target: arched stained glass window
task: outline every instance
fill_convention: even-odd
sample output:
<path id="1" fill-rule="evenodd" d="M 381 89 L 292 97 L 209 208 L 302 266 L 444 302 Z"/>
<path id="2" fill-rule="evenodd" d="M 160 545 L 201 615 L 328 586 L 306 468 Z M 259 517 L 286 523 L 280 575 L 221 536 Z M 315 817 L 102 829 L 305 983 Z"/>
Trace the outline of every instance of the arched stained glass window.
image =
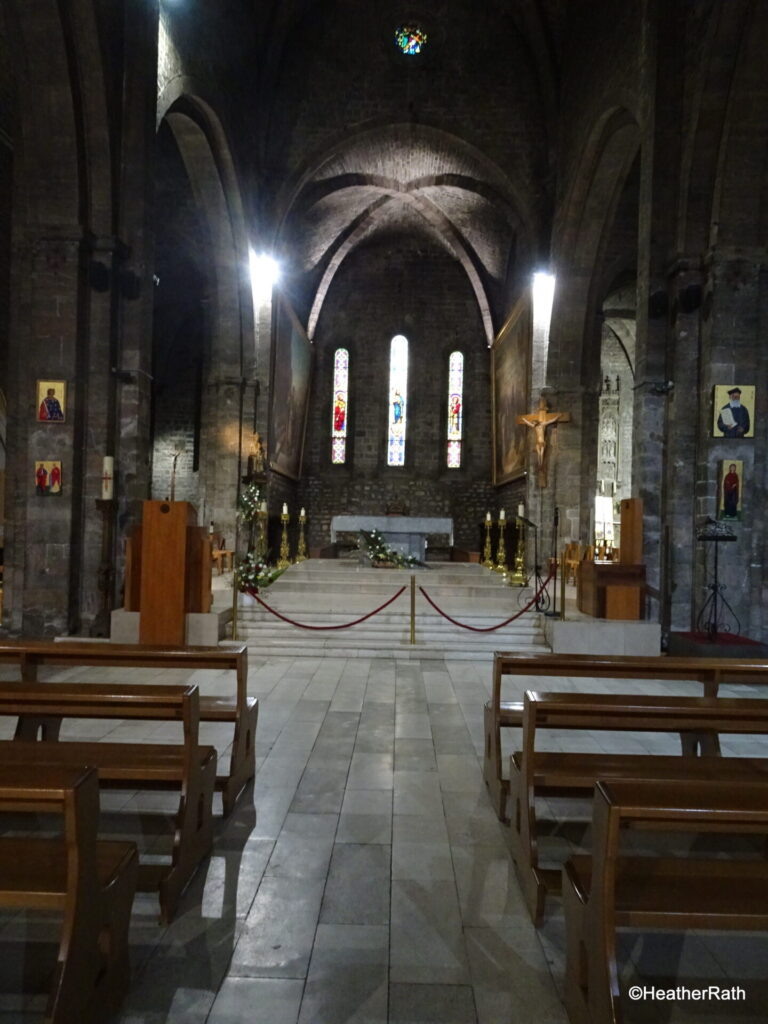
<path id="1" fill-rule="evenodd" d="M 461 453 L 463 430 L 463 381 L 464 359 L 462 352 L 454 351 L 449 358 L 448 412 L 447 423 L 447 468 L 459 468 L 461 464 Z"/>
<path id="2" fill-rule="evenodd" d="M 348 417 L 349 354 L 347 349 L 340 348 L 335 351 L 334 361 L 331 448 L 331 458 L 333 464 L 344 464 L 346 460 L 346 448 Z"/>
<path id="3" fill-rule="evenodd" d="M 390 356 L 388 435 L 387 464 L 391 466 L 403 466 L 405 459 L 405 445 L 407 410 L 408 342 L 404 336 L 398 335 L 391 340 Z"/>

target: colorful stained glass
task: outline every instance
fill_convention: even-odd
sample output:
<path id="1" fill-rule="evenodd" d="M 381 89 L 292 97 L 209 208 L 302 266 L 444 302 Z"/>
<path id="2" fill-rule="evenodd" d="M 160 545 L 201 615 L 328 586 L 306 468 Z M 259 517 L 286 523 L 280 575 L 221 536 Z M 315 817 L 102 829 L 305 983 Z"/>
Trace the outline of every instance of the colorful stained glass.
<path id="1" fill-rule="evenodd" d="M 399 334 L 392 339 L 390 351 L 389 403 L 387 463 L 391 466 L 403 466 L 405 461 L 406 409 L 408 366 L 408 340 Z"/>
<path id="2" fill-rule="evenodd" d="M 412 24 L 401 26 L 397 28 L 395 34 L 397 45 L 402 52 L 407 55 L 415 55 L 421 52 L 427 41 L 427 35 L 425 31 L 417 25 Z"/>
<path id="3" fill-rule="evenodd" d="M 331 441 L 331 455 L 333 464 L 344 464 L 346 460 L 346 448 L 348 409 L 349 352 L 344 348 L 340 348 L 335 351 L 334 362 L 333 397 Z"/>
<path id="4" fill-rule="evenodd" d="M 454 351 L 449 358 L 448 414 L 447 425 L 447 468 L 459 468 L 461 463 L 461 451 L 463 431 L 463 380 L 464 358 L 462 352 Z"/>

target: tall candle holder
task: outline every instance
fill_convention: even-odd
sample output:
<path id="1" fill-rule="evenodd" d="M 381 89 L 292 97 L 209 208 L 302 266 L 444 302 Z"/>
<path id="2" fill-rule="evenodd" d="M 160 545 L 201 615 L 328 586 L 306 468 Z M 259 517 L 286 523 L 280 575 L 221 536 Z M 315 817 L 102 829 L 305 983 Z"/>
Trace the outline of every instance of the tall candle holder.
<path id="1" fill-rule="evenodd" d="M 491 523 L 490 514 L 487 515 L 485 522 L 485 538 L 482 565 L 489 569 L 493 569 L 494 563 L 493 563 L 491 543 Z"/>
<path id="2" fill-rule="evenodd" d="M 527 581 L 525 570 L 525 522 L 519 515 L 516 519 L 517 535 L 513 565 L 513 571 L 508 577 L 508 581 L 510 585 L 521 586 L 525 586 Z"/>
<path id="3" fill-rule="evenodd" d="M 288 535 L 288 525 L 290 517 L 284 504 L 284 510 L 281 514 L 282 532 L 278 562 L 277 563 L 277 568 L 284 569 L 290 565 Z"/>
<path id="4" fill-rule="evenodd" d="M 495 571 L 505 575 L 508 571 L 506 550 L 505 543 L 505 537 L 506 517 L 500 517 L 497 524 L 499 529 L 499 537 L 497 549 Z"/>
<path id="5" fill-rule="evenodd" d="M 267 550 L 267 531 L 268 513 L 266 501 L 262 501 L 258 508 L 257 512 L 258 534 L 256 544 L 256 553 L 258 558 L 262 561 L 266 558 Z"/>
<path id="6" fill-rule="evenodd" d="M 306 512 L 302 507 L 299 517 L 299 534 L 296 558 L 296 563 L 300 563 L 308 558 L 305 536 Z"/>

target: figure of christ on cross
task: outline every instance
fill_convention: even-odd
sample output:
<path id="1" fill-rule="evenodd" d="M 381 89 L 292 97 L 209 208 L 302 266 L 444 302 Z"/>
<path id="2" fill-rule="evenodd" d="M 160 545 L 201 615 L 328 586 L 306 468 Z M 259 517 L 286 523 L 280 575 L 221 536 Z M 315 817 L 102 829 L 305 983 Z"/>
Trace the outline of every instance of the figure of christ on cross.
<path id="1" fill-rule="evenodd" d="M 547 407 L 546 399 L 541 395 L 537 411 L 517 417 L 517 423 L 532 428 L 534 432 L 534 445 L 537 461 L 537 476 L 539 487 L 547 487 L 546 457 L 547 453 L 547 428 L 559 422 L 569 422 L 571 417 L 569 413 L 550 412 Z"/>

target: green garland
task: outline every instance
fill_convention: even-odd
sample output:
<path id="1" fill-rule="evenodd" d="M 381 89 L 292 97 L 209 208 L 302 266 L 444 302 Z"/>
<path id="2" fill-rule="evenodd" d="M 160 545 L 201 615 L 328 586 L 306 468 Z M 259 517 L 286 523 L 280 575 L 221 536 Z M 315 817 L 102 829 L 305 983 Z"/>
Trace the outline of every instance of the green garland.
<path id="1" fill-rule="evenodd" d="M 268 586 L 276 580 L 286 570 L 270 567 L 253 552 L 249 552 L 244 556 L 237 560 L 235 568 L 235 578 L 238 589 L 242 592 L 255 592 Z"/>
<path id="2" fill-rule="evenodd" d="M 369 531 L 360 530 L 361 539 L 367 554 L 372 564 L 386 563 L 398 568 L 421 566 L 425 564 L 412 555 L 404 555 L 387 546 L 382 535 L 377 529 Z"/>

